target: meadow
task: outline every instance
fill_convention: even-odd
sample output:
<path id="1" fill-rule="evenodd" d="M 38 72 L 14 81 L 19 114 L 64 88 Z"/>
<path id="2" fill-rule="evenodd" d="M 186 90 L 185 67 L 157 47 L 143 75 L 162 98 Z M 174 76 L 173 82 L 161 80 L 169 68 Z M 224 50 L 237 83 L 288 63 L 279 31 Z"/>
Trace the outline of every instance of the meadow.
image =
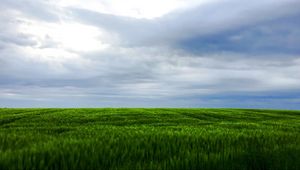
<path id="1" fill-rule="evenodd" d="M 0 169 L 53 169 L 57 170 L 62 169 L 166 169 L 174 170 L 179 169 L 232 169 L 245 170 L 252 169 L 293 170 L 300 169 L 300 111 L 245 109 L 119 109 L 115 108 L 97 109 L 15 109 L 1 108 L 0 113 Z"/>

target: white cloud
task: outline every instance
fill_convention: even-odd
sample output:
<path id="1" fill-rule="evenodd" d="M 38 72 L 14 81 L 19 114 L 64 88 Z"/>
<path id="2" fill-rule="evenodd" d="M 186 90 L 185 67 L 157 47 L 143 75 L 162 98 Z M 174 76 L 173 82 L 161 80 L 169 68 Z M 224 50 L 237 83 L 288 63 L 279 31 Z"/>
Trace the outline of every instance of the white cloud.
<path id="1" fill-rule="evenodd" d="M 89 0 L 85 1 L 77 0 L 61 0 L 57 3 L 63 7 L 67 7 L 80 8 L 90 10 L 97 12 L 116 15 L 136 18 L 140 18 L 153 19 L 162 16 L 171 12 L 175 10 L 189 8 L 207 3 L 213 1 L 203 0 L 163 0 L 165 1 L 157 0 L 148 1 L 134 0 L 129 0 L 125 1 L 121 0 Z"/>
<path id="2" fill-rule="evenodd" d="M 101 37 L 102 33 L 98 28 L 77 23 L 68 22 L 52 23 L 45 23 L 33 21 L 28 21 L 28 24 L 20 26 L 20 32 L 29 35 L 36 40 L 38 44 L 37 47 L 46 47 L 49 42 L 56 45 L 56 49 L 57 48 L 74 51 L 83 52 L 96 51 L 104 49 L 110 45 L 101 42 Z"/>

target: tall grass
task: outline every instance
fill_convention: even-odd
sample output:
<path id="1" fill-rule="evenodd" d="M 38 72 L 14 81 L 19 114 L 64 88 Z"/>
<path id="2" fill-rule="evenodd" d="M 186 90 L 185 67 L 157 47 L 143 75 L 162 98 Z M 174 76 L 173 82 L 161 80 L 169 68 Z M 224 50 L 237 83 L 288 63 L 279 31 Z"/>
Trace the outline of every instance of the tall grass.
<path id="1" fill-rule="evenodd" d="M 300 169 L 300 111 L 294 111 L 227 109 L 0 109 L 0 169 L 173 169 L 279 169 Z"/>

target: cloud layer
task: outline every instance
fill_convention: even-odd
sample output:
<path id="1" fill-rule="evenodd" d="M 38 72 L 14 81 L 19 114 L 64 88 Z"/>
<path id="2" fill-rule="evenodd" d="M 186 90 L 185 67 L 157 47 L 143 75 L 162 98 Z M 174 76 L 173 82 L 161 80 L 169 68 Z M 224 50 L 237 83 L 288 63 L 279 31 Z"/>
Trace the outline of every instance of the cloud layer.
<path id="1" fill-rule="evenodd" d="M 267 0 L 243 2 L 237 0 L 215 1 L 194 1 L 171 0 L 164 2 L 154 1 L 146 5 L 138 1 L 130 0 L 125 5 L 123 1 L 101 1 L 89 0 L 89 4 L 79 0 L 74 1 L 62 0 L 35 2 L 31 0 L 0 0 L 0 107 L 247 107 L 300 109 L 300 47 L 300 33 L 299 29 L 300 2 L 296 0 L 273 1 Z M 160 9 L 154 9 L 161 4 Z"/>

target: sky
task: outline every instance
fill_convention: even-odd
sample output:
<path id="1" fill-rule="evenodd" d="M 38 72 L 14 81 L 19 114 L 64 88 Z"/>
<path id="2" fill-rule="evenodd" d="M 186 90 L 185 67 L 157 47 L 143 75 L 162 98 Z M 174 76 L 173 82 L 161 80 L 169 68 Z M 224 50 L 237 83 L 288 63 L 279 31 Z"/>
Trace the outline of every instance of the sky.
<path id="1" fill-rule="evenodd" d="M 162 107 L 253 108 L 300 109 L 300 0 L 255 0 L 251 1 L 231 0 L 125 0 L 0 0 L 0 107 Z"/>

